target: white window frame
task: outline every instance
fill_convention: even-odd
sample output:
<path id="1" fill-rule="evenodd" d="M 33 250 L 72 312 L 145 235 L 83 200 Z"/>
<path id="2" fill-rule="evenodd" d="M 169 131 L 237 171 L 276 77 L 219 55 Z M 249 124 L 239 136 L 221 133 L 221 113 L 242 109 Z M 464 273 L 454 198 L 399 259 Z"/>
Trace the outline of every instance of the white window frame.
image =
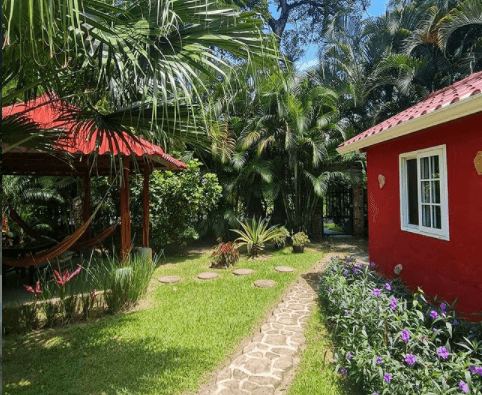
<path id="1" fill-rule="evenodd" d="M 449 241 L 449 220 L 448 197 L 447 163 L 446 158 L 446 144 L 415 151 L 399 154 L 400 193 L 401 230 Z M 439 155 L 440 187 L 441 228 L 440 229 L 422 226 L 422 192 L 420 184 L 421 172 L 420 157 Z M 419 225 L 409 224 L 407 176 L 407 168 L 406 164 L 408 159 L 417 159 L 417 175 L 418 203 Z"/>

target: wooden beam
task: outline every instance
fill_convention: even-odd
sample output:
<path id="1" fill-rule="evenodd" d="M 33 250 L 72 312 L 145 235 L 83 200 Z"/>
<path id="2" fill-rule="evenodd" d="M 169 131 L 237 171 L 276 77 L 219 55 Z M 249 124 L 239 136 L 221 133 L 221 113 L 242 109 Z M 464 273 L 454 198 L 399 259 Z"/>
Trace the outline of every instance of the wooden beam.
<path id="1" fill-rule="evenodd" d="M 82 212 L 82 219 L 84 223 L 88 221 L 91 215 L 90 205 L 91 199 L 91 183 L 90 176 L 88 173 L 83 176 L 83 189 Z M 89 226 L 84 233 L 83 238 L 85 240 L 91 239 L 91 230 Z"/>
<path id="2" fill-rule="evenodd" d="M 123 171 L 120 190 L 120 206 L 121 228 L 121 257 L 123 264 L 127 264 L 131 247 L 131 222 L 129 200 L 129 178 L 130 174 L 129 163 L 129 158 L 123 159 Z"/>
<path id="3" fill-rule="evenodd" d="M 142 237 L 142 247 L 148 248 L 149 246 L 149 186 L 149 176 L 152 170 L 150 166 L 147 162 L 144 167 L 143 190 L 143 214 Z"/>

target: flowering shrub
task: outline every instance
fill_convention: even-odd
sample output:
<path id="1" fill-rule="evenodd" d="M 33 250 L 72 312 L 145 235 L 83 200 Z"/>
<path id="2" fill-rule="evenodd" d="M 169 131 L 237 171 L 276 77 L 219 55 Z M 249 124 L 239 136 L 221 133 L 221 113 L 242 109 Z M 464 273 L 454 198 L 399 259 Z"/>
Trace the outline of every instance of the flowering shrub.
<path id="1" fill-rule="evenodd" d="M 239 259 L 239 253 L 238 248 L 238 244 L 230 241 L 226 243 L 219 242 L 219 244 L 213 247 L 214 250 L 211 256 L 212 262 L 212 267 L 227 267 L 235 265 Z"/>
<path id="2" fill-rule="evenodd" d="M 307 235 L 303 232 L 298 232 L 291 237 L 293 246 L 303 246 L 309 243 L 310 243 L 310 241 Z"/>
<path id="3" fill-rule="evenodd" d="M 482 394 L 482 334 L 481 325 L 461 320 L 451 305 L 435 301 L 429 302 L 421 290 L 413 295 L 407 292 L 400 280 L 387 281 L 366 266 L 335 259 L 327 267 L 320 289 L 320 298 L 329 316 L 330 327 L 333 332 L 336 346 L 335 356 L 336 370 L 354 379 L 367 395 L 444 394 Z"/>

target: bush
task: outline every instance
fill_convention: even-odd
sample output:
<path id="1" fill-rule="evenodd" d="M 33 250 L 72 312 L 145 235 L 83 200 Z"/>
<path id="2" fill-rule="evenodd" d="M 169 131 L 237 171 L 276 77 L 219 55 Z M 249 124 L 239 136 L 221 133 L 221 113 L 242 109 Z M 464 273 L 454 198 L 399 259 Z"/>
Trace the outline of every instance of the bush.
<path id="1" fill-rule="evenodd" d="M 276 248 L 280 249 L 284 247 L 285 246 L 287 237 L 290 235 L 287 229 L 283 226 L 284 227 L 280 227 L 279 230 L 280 233 L 275 237 L 272 240 Z"/>
<path id="2" fill-rule="evenodd" d="M 219 242 L 219 244 L 213 247 L 214 250 L 211 256 L 212 263 L 211 267 L 226 267 L 233 266 L 237 263 L 239 259 L 239 255 L 238 246 L 236 243 L 230 241 L 226 243 Z"/>
<path id="3" fill-rule="evenodd" d="M 251 222 L 247 221 L 243 223 L 238 221 L 243 230 L 231 229 L 241 236 L 235 241 L 239 241 L 239 246 L 246 245 L 248 257 L 256 257 L 260 251 L 264 250 L 264 243 L 275 238 L 281 233 L 280 229 L 276 225 L 269 228 L 267 219 L 265 219 L 258 221 L 253 217 Z"/>
<path id="4" fill-rule="evenodd" d="M 299 232 L 292 236 L 292 242 L 293 246 L 303 246 L 309 243 L 310 243 L 310 241 L 307 235 L 303 232 Z"/>
<path id="5" fill-rule="evenodd" d="M 354 379 L 366 394 L 389 394 L 393 395 L 466 393 L 479 394 L 482 389 L 482 333 L 480 325 L 461 320 L 452 306 L 445 302 L 429 301 L 422 291 L 411 295 L 399 280 L 386 281 L 365 265 L 353 265 L 349 262 L 336 259 L 327 267 L 320 289 L 320 299 L 326 309 L 336 345 L 335 359 L 336 369 Z"/>

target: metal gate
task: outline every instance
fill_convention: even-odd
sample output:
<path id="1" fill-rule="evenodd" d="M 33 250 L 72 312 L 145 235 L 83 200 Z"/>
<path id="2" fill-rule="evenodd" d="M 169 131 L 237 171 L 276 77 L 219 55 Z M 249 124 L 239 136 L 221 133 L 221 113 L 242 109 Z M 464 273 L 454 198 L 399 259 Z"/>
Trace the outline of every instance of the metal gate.
<path id="1" fill-rule="evenodd" d="M 339 186 L 330 189 L 327 193 L 325 201 L 326 201 L 325 214 L 323 220 L 323 231 L 324 235 L 353 235 L 353 189 L 345 186 Z"/>

